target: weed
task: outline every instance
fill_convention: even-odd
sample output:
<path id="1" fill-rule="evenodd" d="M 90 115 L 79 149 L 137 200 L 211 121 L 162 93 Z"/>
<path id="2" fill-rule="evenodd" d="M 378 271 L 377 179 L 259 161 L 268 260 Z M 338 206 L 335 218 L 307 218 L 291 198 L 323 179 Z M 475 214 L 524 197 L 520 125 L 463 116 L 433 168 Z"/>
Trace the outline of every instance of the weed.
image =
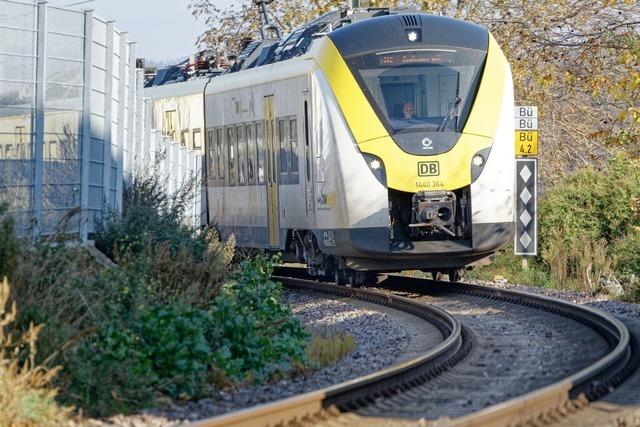
<path id="1" fill-rule="evenodd" d="M 10 288 L 6 277 L 0 286 L 0 409 L 0 426 L 28 427 L 33 426 L 58 426 L 67 422 L 70 414 L 70 409 L 61 407 L 54 401 L 58 391 L 50 385 L 59 368 L 48 369 L 36 363 L 37 339 L 41 327 L 30 324 L 26 332 L 16 339 L 9 331 L 17 316 L 17 311 L 15 302 L 8 308 Z"/>
<path id="2" fill-rule="evenodd" d="M 527 271 L 522 268 L 522 257 L 513 254 L 513 248 L 511 246 L 500 251 L 493 256 L 493 263 L 477 267 L 469 271 L 465 272 L 465 278 L 492 281 L 498 276 L 505 278 L 511 283 L 544 287 L 553 287 L 553 280 L 547 268 L 542 261 L 535 258 L 529 258 L 529 265 Z"/>
<path id="3" fill-rule="evenodd" d="M 334 365 L 339 361 L 355 350 L 356 346 L 354 337 L 342 331 L 332 331 L 326 328 L 322 328 L 312 332 L 310 341 L 306 349 L 307 359 L 307 367 L 311 369 L 319 369 L 325 367 Z"/>
<path id="4" fill-rule="evenodd" d="M 5 277 L 9 277 L 11 278 L 17 266 L 20 255 L 20 243 L 14 232 L 14 220 L 8 213 L 9 206 L 5 203 L 0 203 L 0 278 Z"/>

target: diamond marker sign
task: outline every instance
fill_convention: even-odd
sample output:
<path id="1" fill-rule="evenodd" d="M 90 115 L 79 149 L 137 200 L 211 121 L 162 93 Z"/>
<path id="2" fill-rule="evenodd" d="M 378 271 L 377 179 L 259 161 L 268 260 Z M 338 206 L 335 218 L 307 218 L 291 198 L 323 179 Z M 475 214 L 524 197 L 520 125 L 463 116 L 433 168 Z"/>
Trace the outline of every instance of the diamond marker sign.
<path id="1" fill-rule="evenodd" d="M 537 159 L 516 159 L 516 226 L 514 244 L 514 251 L 515 255 L 537 256 Z"/>

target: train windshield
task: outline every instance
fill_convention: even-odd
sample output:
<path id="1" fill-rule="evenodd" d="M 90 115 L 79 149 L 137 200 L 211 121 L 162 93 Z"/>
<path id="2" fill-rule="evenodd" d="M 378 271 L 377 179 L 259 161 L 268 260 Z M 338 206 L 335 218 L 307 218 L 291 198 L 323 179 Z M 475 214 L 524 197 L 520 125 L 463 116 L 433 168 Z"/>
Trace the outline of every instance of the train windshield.
<path id="1" fill-rule="evenodd" d="M 475 96 L 486 56 L 486 52 L 467 49 L 434 47 L 421 49 L 387 51 L 361 55 L 346 59 L 348 64 L 369 100 L 377 111 L 378 115 L 394 133 L 404 132 L 425 131 L 461 132 Z"/>

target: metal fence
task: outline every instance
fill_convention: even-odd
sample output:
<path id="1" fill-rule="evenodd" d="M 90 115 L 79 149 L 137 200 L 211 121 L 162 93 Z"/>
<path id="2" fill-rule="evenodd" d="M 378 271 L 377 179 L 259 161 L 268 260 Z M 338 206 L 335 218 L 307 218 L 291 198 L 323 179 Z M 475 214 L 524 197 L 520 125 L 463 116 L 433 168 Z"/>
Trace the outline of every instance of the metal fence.
<path id="1" fill-rule="evenodd" d="M 135 43 L 128 40 L 127 33 L 116 29 L 113 22 L 100 19 L 90 11 L 77 11 L 48 6 L 46 2 L 19 0 L 0 0 L 0 202 L 9 201 L 21 233 L 38 235 L 61 231 L 78 235 L 80 239 L 87 240 L 99 222 L 104 220 L 109 212 L 121 212 L 123 185 L 136 173 L 153 169 L 159 170 L 169 191 L 175 191 L 191 176 L 200 176 L 201 156 L 172 143 L 150 127 L 150 105 L 142 98 L 143 72 L 136 69 Z M 193 191 L 193 224 L 200 222 L 200 191 Z"/>

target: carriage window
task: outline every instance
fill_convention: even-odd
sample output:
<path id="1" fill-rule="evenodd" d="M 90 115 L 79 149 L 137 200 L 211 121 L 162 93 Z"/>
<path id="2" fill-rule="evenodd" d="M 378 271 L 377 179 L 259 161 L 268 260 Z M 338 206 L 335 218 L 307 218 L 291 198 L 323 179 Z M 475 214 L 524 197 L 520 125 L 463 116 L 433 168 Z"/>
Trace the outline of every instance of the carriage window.
<path id="1" fill-rule="evenodd" d="M 265 154 L 264 140 L 263 123 L 256 123 L 256 137 L 258 156 L 257 169 L 257 173 L 258 183 L 265 183 Z"/>
<path id="2" fill-rule="evenodd" d="M 216 162 L 218 173 L 218 178 L 223 180 L 225 175 L 223 153 L 223 129 L 216 129 L 216 143 L 215 147 L 216 153 Z"/>
<path id="3" fill-rule="evenodd" d="M 288 154 L 289 148 L 287 142 L 287 120 L 278 120 L 278 137 L 280 152 L 280 174 L 287 174 L 289 169 L 288 164 L 289 152 Z"/>
<path id="4" fill-rule="evenodd" d="M 176 142 L 175 133 L 175 119 L 176 113 L 175 109 L 170 111 L 165 111 L 164 113 L 163 128 L 162 132 L 164 135 L 169 137 L 172 141 Z"/>
<path id="5" fill-rule="evenodd" d="M 257 156 L 256 143 L 254 130 L 253 125 L 249 124 L 246 127 L 245 132 L 247 141 L 248 151 L 247 176 L 249 183 L 255 183 L 255 175 Z"/>
<path id="6" fill-rule="evenodd" d="M 195 129 L 193 132 L 193 149 L 198 151 L 200 150 L 202 145 L 201 140 L 201 133 L 200 129 Z"/>
<path id="7" fill-rule="evenodd" d="M 291 119 L 289 123 L 289 127 L 290 131 L 289 135 L 291 156 L 290 169 L 291 174 L 298 174 L 299 170 L 298 144 L 297 121 L 296 119 Z M 294 181 L 299 181 L 298 178 L 294 178 Z M 291 182 L 296 183 L 298 182 Z"/>
<path id="8" fill-rule="evenodd" d="M 217 177 L 217 168 L 216 170 L 217 162 L 216 153 L 215 149 L 217 141 L 215 139 L 215 133 L 212 129 L 207 132 L 208 137 L 207 138 L 207 145 L 206 143 L 208 149 L 206 154 L 208 155 L 207 163 L 208 171 L 208 178 L 211 179 Z"/>
<path id="9" fill-rule="evenodd" d="M 181 146 L 185 147 L 189 147 L 189 131 L 187 130 L 183 130 L 181 133 L 181 141 L 180 139 Z"/>
<path id="10" fill-rule="evenodd" d="M 229 185 L 235 185 L 237 177 L 236 174 L 236 135 L 234 127 L 227 127 L 227 147 L 228 153 L 229 175 Z"/>
<path id="11" fill-rule="evenodd" d="M 244 127 L 241 125 L 236 128 L 237 132 L 238 156 L 238 184 L 242 185 L 246 184 L 246 176 L 247 156 L 246 145 L 244 137 Z"/>

